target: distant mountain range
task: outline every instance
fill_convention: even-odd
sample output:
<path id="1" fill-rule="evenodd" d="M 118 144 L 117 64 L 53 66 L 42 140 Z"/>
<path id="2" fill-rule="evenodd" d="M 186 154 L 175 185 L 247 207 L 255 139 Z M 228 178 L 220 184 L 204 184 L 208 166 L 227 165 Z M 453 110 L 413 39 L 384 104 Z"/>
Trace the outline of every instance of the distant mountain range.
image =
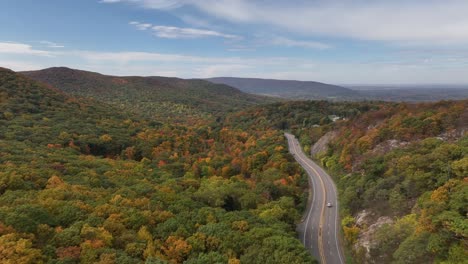
<path id="1" fill-rule="evenodd" d="M 225 84 L 239 89 L 242 91 L 249 93 L 266 95 L 294 99 L 340 99 L 345 100 L 359 97 L 359 93 L 350 89 L 335 85 L 332 85 L 318 82 L 308 81 L 282 80 L 268 79 L 246 78 L 220 77 L 207 79 L 211 82 L 221 84 Z"/>
<path id="2" fill-rule="evenodd" d="M 222 115 L 227 112 L 239 110 L 249 106 L 276 101 L 280 98 L 298 100 L 360 101 L 365 100 L 400 101 L 415 101 L 459 100 L 468 98 L 468 89 L 462 87 L 444 86 L 420 86 L 376 87 L 372 86 L 346 87 L 311 81 L 280 80 L 268 79 L 224 77 L 212 78 L 204 80 L 196 79 L 185 79 L 162 77 L 140 77 L 132 76 L 122 77 L 105 75 L 93 72 L 78 70 L 62 67 L 55 67 L 37 71 L 21 72 L 26 76 L 48 84 L 74 96 L 89 97 L 105 102 L 123 109 L 132 109 L 135 113 L 160 120 L 168 120 L 186 122 L 190 120 L 199 120 L 211 115 Z"/>
<path id="3" fill-rule="evenodd" d="M 109 76 L 93 72 L 78 70 L 62 67 L 55 67 L 37 71 L 21 72 L 27 76 L 35 80 L 43 82 L 74 96 L 78 96 L 96 99 L 126 110 L 130 109 L 137 114 L 161 121 L 184 122 L 199 120 L 211 115 L 219 115 L 257 104 L 275 101 L 271 98 L 245 93 L 235 88 L 222 84 L 216 84 L 203 80 L 188 80 L 176 78 L 160 77 L 137 77 L 133 76 L 125 77 Z"/>
<path id="4" fill-rule="evenodd" d="M 355 86 L 345 87 L 317 82 L 309 81 L 279 80 L 269 79 L 243 78 L 221 77 L 206 79 L 211 82 L 221 84 L 225 84 L 239 89 L 244 92 L 290 99 L 307 100 L 357 101 L 366 100 L 399 101 L 427 101 L 450 100 L 458 100 L 468 98 L 468 86 L 455 86 L 451 85 L 447 86 L 439 85 L 400 86 L 396 87 L 392 86 Z"/>

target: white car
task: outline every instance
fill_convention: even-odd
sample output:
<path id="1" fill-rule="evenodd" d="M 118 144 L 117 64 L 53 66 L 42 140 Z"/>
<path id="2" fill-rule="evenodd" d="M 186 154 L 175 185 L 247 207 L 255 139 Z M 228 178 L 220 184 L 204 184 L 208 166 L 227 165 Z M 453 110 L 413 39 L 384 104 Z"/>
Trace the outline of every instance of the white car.
<path id="1" fill-rule="evenodd" d="M 328 207 L 332 207 L 332 203 L 329 202 L 325 205 Z"/>

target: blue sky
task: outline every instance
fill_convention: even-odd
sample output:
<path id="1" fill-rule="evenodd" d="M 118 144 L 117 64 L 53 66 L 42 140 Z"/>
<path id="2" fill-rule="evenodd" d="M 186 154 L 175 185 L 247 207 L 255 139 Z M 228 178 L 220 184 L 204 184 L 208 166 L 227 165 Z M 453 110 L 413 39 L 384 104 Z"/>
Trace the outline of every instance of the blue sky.
<path id="1" fill-rule="evenodd" d="M 117 75 L 155 75 L 199 78 L 226 76 L 310 80 L 341 84 L 468 84 L 468 0 L 287 0 L 67 0 L 2 0 L 0 4 L 0 66 L 18 70 L 33 70 L 55 66 L 63 66 Z"/>

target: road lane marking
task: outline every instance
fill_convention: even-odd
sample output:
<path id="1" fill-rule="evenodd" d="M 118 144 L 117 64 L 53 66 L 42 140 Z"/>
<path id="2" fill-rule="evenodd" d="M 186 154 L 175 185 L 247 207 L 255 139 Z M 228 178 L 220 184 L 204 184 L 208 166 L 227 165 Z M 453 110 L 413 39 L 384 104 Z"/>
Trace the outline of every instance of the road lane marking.
<path id="1" fill-rule="evenodd" d="M 338 233 L 338 229 L 337 225 L 339 213 L 338 212 L 338 200 L 335 200 L 335 224 L 334 222 L 335 228 L 335 242 L 339 257 L 340 263 L 344 263 L 342 256 L 342 251 L 338 244 L 339 242 L 337 235 Z M 327 177 L 326 176 L 327 180 L 331 181 L 332 189 L 333 192 L 335 197 L 337 197 L 337 194 L 335 185 L 331 177 Z M 326 173 L 323 169 L 319 167 L 319 171 L 320 170 L 326 174 Z"/>
<path id="2" fill-rule="evenodd" d="M 308 178 L 310 179 L 313 190 L 312 202 L 306 217 L 307 218 L 304 230 L 304 234 L 303 239 L 304 246 L 306 246 L 307 228 L 309 224 L 310 218 L 311 217 L 309 217 L 314 207 L 315 197 L 315 192 L 316 194 L 315 187 L 315 183 L 313 177 L 310 176 L 308 172 Z M 290 146 L 292 145 L 292 149 L 293 149 L 297 156 L 300 156 L 297 154 L 299 154 L 297 150 L 296 145 L 294 141 L 294 137 L 293 136 Z M 288 144 L 289 142 L 289 138 L 290 137 L 286 136 L 288 140 Z M 311 231 L 313 231 L 313 228 L 311 228 Z M 311 246 L 312 248 L 312 244 L 311 242 Z"/>
<path id="3" fill-rule="evenodd" d="M 344 263 L 342 257 L 342 252 L 340 247 L 339 247 L 337 235 L 338 231 L 337 223 L 339 218 L 337 217 L 339 216 L 338 209 L 338 201 L 336 201 L 335 212 L 335 238 L 336 246 L 338 253 L 340 261 L 340 263 Z M 335 197 L 337 197 L 336 190 L 336 188 L 333 182 L 332 183 L 332 187 L 334 194 L 335 192 Z"/>
<path id="4" fill-rule="evenodd" d="M 319 226 L 319 238 L 318 240 L 320 257 L 322 261 L 321 262 L 321 263 L 326 264 L 326 260 L 323 247 L 323 241 L 322 230 L 324 218 L 324 212 L 326 200 L 326 190 L 325 185 L 322 178 L 315 168 L 314 168 L 308 164 L 307 160 L 305 160 L 297 154 L 299 154 L 296 147 L 297 143 L 295 141 L 294 148 L 293 148 L 296 154 L 297 158 L 304 162 L 305 166 L 309 167 L 316 174 L 320 181 L 321 187 L 322 185 L 323 195 L 323 200 L 321 214 Z M 295 138 L 296 137 L 293 137 L 293 142 Z M 301 149 L 301 153 L 302 155 L 302 151 Z"/>
<path id="5" fill-rule="evenodd" d="M 325 212 L 326 196 L 326 189 L 323 180 L 317 170 L 308 164 L 306 160 L 302 160 L 305 162 L 305 165 L 312 169 L 318 177 L 320 181 L 321 187 L 322 185 L 323 195 L 323 200 L 321 213 L 319 226 L 320 226 L 319 238 L 318 243 L 319 241 L 319 250 L 323 264 L 326 264 L 326 260 L 323 247 L 323 235 L 322 230 L 324 219 Z"/>
<path id="6" fill-rule="evenodd" d="M 336 248 L 338 252 L 340 263 L 343 263 L 342 252 L 341 248 L 339 247 L 339 243 L 337 235 L 338 235 L 338 228 L 337 224 L 339 219 L 337 195 L 336 188 L 334 183 L 329 176 L 323 176 L 327 181 L 331 181 L 332 188 L 331 188 L 334 194 L 335 198 L 335 218 L 334 216 L 335 234 L 334 235 Z M 321 174 L 313 167 L 309 165 L 307 160 L 305 160 L 301 157 L 303 154 L 302 149 L 300 155 L 299 154 L 296 147 L 298 144 L 297 139 L 292 134 L 286 135 L 287 139 L 292 139 L 293 144 L 293 148 L 295 151 L 297 156 L 296 160 L 302 165 L 299 161 L 300 159 L 304 163 L 303 167 L 305 166 L 310 168 L 320 180 L 322 187 L 324 191 L 324 197 L 325 197 L 323 205 L 325 204 L 326 194 L 327 190 L 324 187 L 324 181 Z M 324 207 L 322 207 L 322 214 L 320 220 L 319 242 L 319 251 L 321 250 L 320 255 L 325 264 L 323 252 L 323 242 L 321 238 L 320 239 L 321 234 L 321 230 L 323 221 L 323 216 L 324 218 L 323 211 Z M 314 193 L 314 202 L 315 198 L 315 185 L 314 178 L 309 174 L 309 178 L 312 180 L 312 184 Z M 323 169 L 319 167 L 318 171 L 319 170 L 326 175 Z M 330 223 L 328 223 L 328 228 L 330 229 Z M 311 172 L 305 168 L 308 173 Z M 308 217 L 311 211 L 311 210 L 308 213 Z M 312 203 L 311 209 L 312 209 L 313 205 Z M 320 247 L 320 244 L 322 244 L 322 247 Z"/>
<path id="7" fill-rule="evenodd" d="M 344 263 L 343 258 L 343 252 L 339 246 L 339 241 L 338 236 L 337 238 L 339 232 L 337 222 L 338 224 L 338 215 L 339 217 L 338 209 L 339 203 L 338 205 L 338 200 L 335 200 L 335 216 L 334 231 L 336 249 L 337 249 L 340 262 L 340 263 Z M 332 177 L 325 177 L 330 184 L 331 184 L 332 188 L 331 188 L 333 192 L 335 197 L 337 197 L 337 193 L 335 184 L 331 178 Z M 319 170 L 326 174 L 326 172 L 320 167 L 319 166 Z"/>

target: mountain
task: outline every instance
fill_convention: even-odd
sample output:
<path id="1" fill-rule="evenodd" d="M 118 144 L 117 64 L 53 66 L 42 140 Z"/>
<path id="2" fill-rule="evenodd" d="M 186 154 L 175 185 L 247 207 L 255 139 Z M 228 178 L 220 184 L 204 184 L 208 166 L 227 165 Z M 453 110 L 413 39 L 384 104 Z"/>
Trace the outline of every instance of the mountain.
<path id="1" fill-rule="evenodd" d="M 47 147 L 56 148 L 69 147 L 73 150 L 86 155 L 99 155 L 109 157 L 120 156 L 121 152 L 133 144 L 132 136 L 140 132 L 144 129 L 152 129 L 151 125 L 138 119 L 135 115 L 121 111 L 117 108 L 102 102 L 83 98 L 76 98 L 64 92 L 49 85 L 37 82 L 22 75 L 9 70 L 0 68 L 0 142 L 9 144 L 8 150 L 15 146 L 19 149 L 41 149 Z"/>
<path id="2" fill-rule="evenodd" d="M 417 102 L 428 101 L 451 100 L 460 100 L 468 98 L 468 89 L 464 86 L 446 86 L 436 85 L 406 86 L 395 87 L 393 86 L 354 86 L 344 87 L 317 82 L 307 81 L 281 80 L 245 78 L 219 77 L 206 79 L 214 83 L 225 84 L 239 89 L 244 92 L 255 94 L 293 99 L 308 100 L 354 101 L 376 100 L 400 102 Z"/>
<path id="3" fill-rule="evenodd" d="M 246 107 L 272 101 L 272 99 L 244 93 L 237 89 L 223 84 L 216 84 L 203 80 L 187 80 L 175 78 L 157 77 L 120 77 L 104 75 L 98 73 L 59 67 L 36 71 L 22 72 L 26 76 L 53 86 L 71 95 L 92 98 L 111 104 L 123 110 L 130 110 L 135 113 L 160 121 L 181 122 L 203 120 L 211 116 L 219 116 L 224 113 L 242 109 Z"/>
<path id="4" fill-rule="evenodd" d="M 267 79 L 247 78 L 219 77 L 207 79 L 211 82 L 228 85 L 239 89 L 244 92 L 271 96 L 295 99 L 329 99 L 333 100 L 337 99 L 344 100 L 349 100 L 355 98 L 358 94 L 354 91 L 350 89 L 338 86 L 318 82 L 308 81 L 282 80 Z"/>
<path id="5" fill-rule="evenodd" d="M 316 263 L 297 239 L 294 230 L 306 197 L 302 192 L 307 182 L 288 152 L 281 132 L 272 130 L 237 129 L 221 122 L 187 125 L 158 124 L 133 113 L 128 113 L 118 106 L 94 99 L 73 96 L 51 86 L 6 69 L 0 69 L 0 263 L 9 263 L 271 263 Z M 80 83 L 81 78 L 74 77 L 73 82 Z M 131 102 L 138 104 L 137 98 Z"/>

